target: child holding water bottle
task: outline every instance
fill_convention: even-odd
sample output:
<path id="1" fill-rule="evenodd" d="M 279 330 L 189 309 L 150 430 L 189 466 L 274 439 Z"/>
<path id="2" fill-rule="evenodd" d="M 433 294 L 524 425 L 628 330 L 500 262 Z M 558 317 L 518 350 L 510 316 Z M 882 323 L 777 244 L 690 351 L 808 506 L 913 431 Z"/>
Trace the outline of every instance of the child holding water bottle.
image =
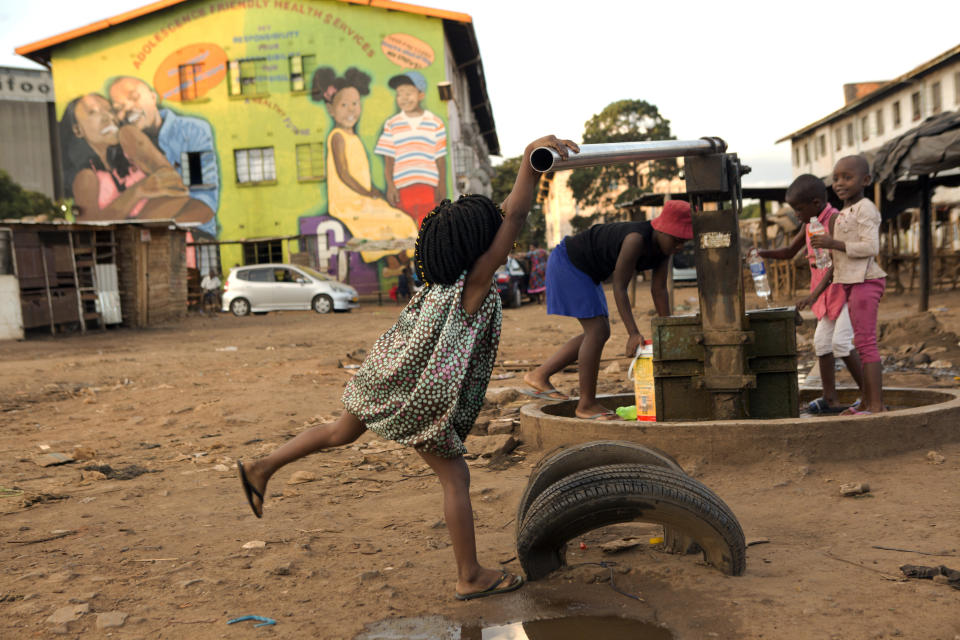
<path id="1" fill-rule="evenodd" d="M 839 284 L 833 283 L 811 307 L 818 321 L 814 337 L 814 349 L 818 358 L 823 390 L 823 396 L 809 403 L 808 412 L 815 414 L 836 414 L 847 408 L 839 404 L 835 380 L 835 358 L 841 358 L 857 384 L 861 387 L 861 363 L 853 344 L 853 332 L 844 292 Z M 795 211 L 803 224 L 788 247 L 758 251 L 759 257 L 773 259 L 792 259 L 805 244 L 811 275 L 810 287 L 813 292 L 827 273 L 831 263 L 830 251 L 825 249 L 815 250 L 811 239 L 826 232 L 838 211 L 827 201 L 826 188 L 822 180 L 809 173 L 798 177 L 787 189 L 786 201 Z M 807 305 L 806 297 L 795 305 L 800 309 Z"/>
<path id="2" fill-rule="evenodd" d="M 815 303 L 833 281 L 840 285 L 847 303 L 854 334 L 854 342 L 862 364 L 862 403 L 857 407 L 851 407 L 842 413 L 853 415 L 871 414 L 885 410 L 882 400 L 882 367 L 877 346 L 877 320 L 879 301 L 885 289 L 885 273 L 875 261 L 879 250 L 879 228 L 882 218 L 875 205 L 864 196 L 864 189 L 871 181 L 869 166 L 863 156 L 845 156 L 836 163 L 833 173 L 833 190 L 843 202 L 844 208 L 830 220 L 830 233 L 812 237 L 810 241 L 813 248 L 831 249 L 833 264 L 803 305 Z"/>

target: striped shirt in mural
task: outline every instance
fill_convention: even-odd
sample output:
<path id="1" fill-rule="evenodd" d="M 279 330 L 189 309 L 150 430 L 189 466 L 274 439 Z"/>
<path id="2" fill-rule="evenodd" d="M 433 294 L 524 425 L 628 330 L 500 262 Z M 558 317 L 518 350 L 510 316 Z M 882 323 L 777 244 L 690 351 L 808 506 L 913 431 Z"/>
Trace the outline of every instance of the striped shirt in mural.
<path id="1" fill-rule="evenodd" d="M 410 118 L 402 112 L 388 119 L 375 148 L 375 154 L 395 158 L 393 174 L 394 184 L 399 189 L 415 184 L 424 184 L 435 187 L 440 183 L 436 160 L 446 155 L 446 133 L 444 124 L 439 118 L 428 110 L 424 110 L 423 116 Z"/>

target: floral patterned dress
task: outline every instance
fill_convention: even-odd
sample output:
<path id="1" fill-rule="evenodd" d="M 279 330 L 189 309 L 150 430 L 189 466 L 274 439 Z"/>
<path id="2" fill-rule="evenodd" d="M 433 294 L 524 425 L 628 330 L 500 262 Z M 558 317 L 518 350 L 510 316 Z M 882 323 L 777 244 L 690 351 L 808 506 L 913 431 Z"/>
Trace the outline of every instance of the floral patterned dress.
<path id="1" fill-rule="evenodd" d="M 468 315 L 461 306 L 465 272 L 454 285 L 429 285 L 414 295 L 393 326 L 377 340 L 355 377 L 349 382 L 343 395 L 344 407 L 368 428 L 383 437 L 444 458 L 455 458 L 467 452 L 463 442 L 474 423 L 482 405 L 498 349 L 502 317 L 500 297 L 494 282 L 476 314 Z"/>

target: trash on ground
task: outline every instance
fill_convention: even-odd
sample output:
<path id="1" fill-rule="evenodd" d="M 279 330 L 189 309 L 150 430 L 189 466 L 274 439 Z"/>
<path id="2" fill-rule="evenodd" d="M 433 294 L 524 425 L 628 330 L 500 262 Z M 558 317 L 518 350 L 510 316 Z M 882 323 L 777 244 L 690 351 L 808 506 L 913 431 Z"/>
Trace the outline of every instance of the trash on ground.
<path id="1" fill-rule="evenodd" d="M 276 621 L 270 618 L 254 615 L 246 615 L 228 621 L 227 624 L 232 624 L 243 621 L 252 620 L 260 622 L 260 624 L 254 625 L 254 628 L 264 626 L 275 625 Z"/>
<path id="2" fill-rule="evenodd" d="M 840 495 L 846 497 L 850 497 L 859 495 L 869 493 L 870 489 L 869 485 L 866 483 L 847 483 L 840 486 L 839 489 Z"/>
<path id="3" fill-rule="evenodd" d="M 60 465 L 73 462 L 74 458 L 72 454 L 67 454 L 56 452 L 50 452 L 38 455 L 34 458 L 34 462 L 41 467 L 47 467 Z"/>

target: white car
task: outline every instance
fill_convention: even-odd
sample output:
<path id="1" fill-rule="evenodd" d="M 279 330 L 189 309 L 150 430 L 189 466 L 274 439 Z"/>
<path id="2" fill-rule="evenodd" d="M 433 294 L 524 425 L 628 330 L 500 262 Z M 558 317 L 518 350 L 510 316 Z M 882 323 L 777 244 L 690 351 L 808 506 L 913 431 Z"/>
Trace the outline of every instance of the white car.
<path id="1" fill-rule="evenodd" d="M 358 293 L 353 287 L 339 282 L 329 276 L 307 267 L 284 264 L 259 264 L 232 268 L 223 287 L 222 311 L 230 311 L 237 316 L 279 310 L 307 310 L 312 309 L 318 313 L 328 313 L 332 311 L 348 311 L 359 306 Z"/>

